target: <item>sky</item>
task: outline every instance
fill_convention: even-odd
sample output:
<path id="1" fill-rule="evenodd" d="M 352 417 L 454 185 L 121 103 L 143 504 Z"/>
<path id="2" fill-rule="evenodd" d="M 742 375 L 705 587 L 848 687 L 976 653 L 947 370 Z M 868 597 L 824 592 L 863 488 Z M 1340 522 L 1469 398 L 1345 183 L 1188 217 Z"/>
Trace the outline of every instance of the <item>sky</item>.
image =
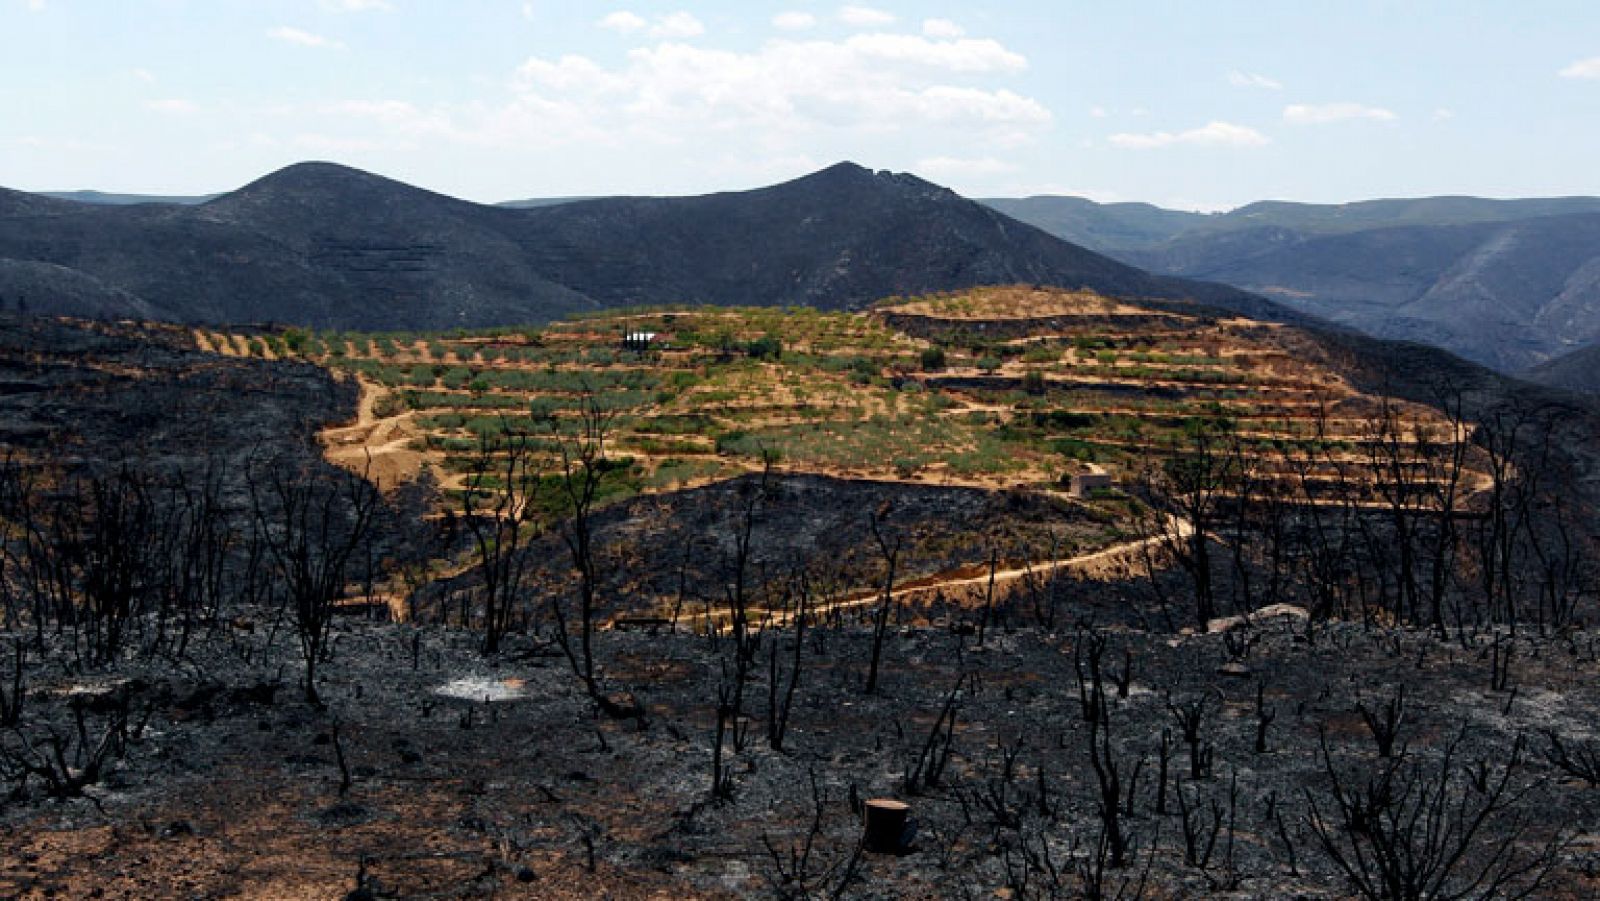
<path id="1" fill-rule="evenodd" d="M 228 191 L 297 160 L 332 160 L 473 201 L 612 194 L 688 194 L 749 188 L 789 179 L 847 158 L 871 168 L 910 171 L 974 197 L 1064 194 L 1202 210 L 1226 209 L 1263 198 L 1338 203 L 1375 197 L 1469 194 L 1501 197 L 1600 194 L 1600 4 L 1590 0 L 1297 0 L 1290 2 L 1215 0 L 997 0 L 993 2 L 741 2 L 522 0 L 0 0 L 0 185 L 18 189 L 193 194 Z"/>

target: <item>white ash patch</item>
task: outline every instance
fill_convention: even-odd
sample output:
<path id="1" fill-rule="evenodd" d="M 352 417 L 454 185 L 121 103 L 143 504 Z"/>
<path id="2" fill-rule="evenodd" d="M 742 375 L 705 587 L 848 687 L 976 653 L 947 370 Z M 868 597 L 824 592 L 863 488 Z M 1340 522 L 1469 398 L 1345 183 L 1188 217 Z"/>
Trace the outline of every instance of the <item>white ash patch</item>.
<path id="1" fill-rule="evenodd" d="M 505 701 L 526 698 L 528 694 L 526 681 L 519 678 L 464 677 L 451 680 L 433 690 L 434 694 L 446 697 L 472 701 Z"/>

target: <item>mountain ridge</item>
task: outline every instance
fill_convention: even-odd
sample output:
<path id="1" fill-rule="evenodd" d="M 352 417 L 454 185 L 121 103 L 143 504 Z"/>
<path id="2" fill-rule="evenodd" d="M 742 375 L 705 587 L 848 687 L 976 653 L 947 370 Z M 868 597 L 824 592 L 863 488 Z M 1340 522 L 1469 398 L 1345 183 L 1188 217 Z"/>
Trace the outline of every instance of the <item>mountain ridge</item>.
<path id="1" fill-rule="evenodd" d="M 1600 394 L 1600 343 L 1580 348 L 1546 361 L 1526 371 L 1523 375 L 1527 380 L 1543 385 L 1583 394 L 1595 395 Z"/>
<path id="2" fill-rule="evenodd" d="M 1011 282 L 1033 282 L 1176 301 L 1191 300 L 1266 316 L 1294 314 L 1233 288 L 1155 276 L 1058 239 L 915 176 L 841 163 L 797 179 L 754 190 L 668 198 L 604 198 L 524 209 L 477 204 L 334 163 L 313 161 L 290 165 L 201 204 L 92 205 L 14 192 L 0 193 L 0 260 L 31 265 L 27 284 L 0 267 L 0 307 L 83 315 L 108 315 L 116 297 L 132 298 L 125 314 L 196 323 L 282 322 L 327 328 L 426 329 L 544 321 L 581 310 L 660 302 L 857 307 L 882 297 Z"/>
<path id="3" fill-rule="evenodd" d="M 1313 234 L 1327 234 L 1401 225 L 1440 225 L 1497 222 L 1582 212 L 1600 212 L 1600 197 L 1581 195 L 1522 198 L 1488 198 L 1470 195 L 1432 195 L 1404 198 L 1375 198 L 1331 204 L 1262 199 L 1223 212 L 1205 213 L 1167 208 L 1144 202 L 1099 202 L 1078 196 L 1045 194 L 1016 198 L 982 198 L 978 201 L 1068 240 L 1114 256 L 1178 238 L 1273 226 Z"/>

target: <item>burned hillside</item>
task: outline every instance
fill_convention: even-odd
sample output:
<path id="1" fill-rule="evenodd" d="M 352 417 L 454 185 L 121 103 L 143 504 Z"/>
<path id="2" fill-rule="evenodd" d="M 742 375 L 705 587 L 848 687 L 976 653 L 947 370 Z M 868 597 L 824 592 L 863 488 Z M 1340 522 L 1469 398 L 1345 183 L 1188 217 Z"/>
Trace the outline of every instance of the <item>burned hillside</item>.
<path id="1" fill-rule="evenodd" d="M 1337 344 L 1314 360 L 1276 327 L 1209 319 L 1199 333 L 1091 298 L 1050 297 L 1048 315 L 1020 316 L 1037 298 L 1018 290 L 990 309 L 956 296 L 901 303 L 897 313 L 805 320 L 806 338 L 764 342 L 761 329 L 692 329 L 686 313 L 672 314 L 677 346 L 634 357 L 600 351 L 610 324 L 587 321 L 537 336 L 318 337 L 322 366 L 291 359 L 283 335 L 238 340 L 171 329 L 32 321 L 7 324 L 7 465 L 1 469 L 0 886 L 16 897 L 864 897 L 1586 897 L 1597 892 L 1600 746 L 1593 516 L 1564 440 L 1587 413 L 1472 386 L 1403 398 L 1376 390 L 1370 373 L 1332 369 Z M 890 436 L 922 414 L 939 426 L 886 459 L 860 455 L 851 430 Z M 862 819 L 877 798 L 909 806 L 909 829 L 865 844 Z M 404 451 L 422 460 L 409 483 L 374 482 L 368 459 Z M 944 317 L 914 339 L 871 317 Z M 603 373 L 625 402 L 607 406 L 579 375 Z M 1101 475 L 1078 493 L 1064 475 Z"/>

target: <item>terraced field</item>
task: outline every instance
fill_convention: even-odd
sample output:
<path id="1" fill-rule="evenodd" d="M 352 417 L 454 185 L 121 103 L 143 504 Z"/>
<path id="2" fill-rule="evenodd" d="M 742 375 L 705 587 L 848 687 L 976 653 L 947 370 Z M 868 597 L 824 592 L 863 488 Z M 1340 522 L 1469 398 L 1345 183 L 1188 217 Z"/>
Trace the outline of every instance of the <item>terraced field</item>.
<path id="1" fill-rule="evenodd" d="M 362 381 L 362 418 L 324 434 L 331 458 L 372 472 L 389 486 L 429 471 L 447 490 L 459 491 L 481 449 L 503 446 L 507 434 L 521 434 L 552 455 L 577 426 L 579 412 L 592 402 L 607 415 L 608 492 L 612 497 L 679 489 L 759 470 L 768 456 L 783 470 L 856 478 L 991 488 L 1058 490 L 1072 473 L 1102 471 L 1124 479 L 1153 460 L 1189 452 L 1207 436 L 1226 436 L 1228 452 L 1249 467 L 1256 487 L 1293 477 L 1311 503 L 1317 483 L 1358 480 L 1379 488 L 1398 445 L 1406 467 L 1416 469 L 1466 435 L 1440 410 L 1364 395 L 1308 352 L 1309 339 L 1292 328 L 1153 308 L 1085 293 L 1013 287 L 887 301 L 863 313 L 825 313 L 809 309 L 662 309 L 571 319 L 537 329 L 425 334 L 197 334 L 197 343 L 226 353 L 305 357 Z M 647 342 L 625 340 L 637 332 L 654 336 Z"/>

